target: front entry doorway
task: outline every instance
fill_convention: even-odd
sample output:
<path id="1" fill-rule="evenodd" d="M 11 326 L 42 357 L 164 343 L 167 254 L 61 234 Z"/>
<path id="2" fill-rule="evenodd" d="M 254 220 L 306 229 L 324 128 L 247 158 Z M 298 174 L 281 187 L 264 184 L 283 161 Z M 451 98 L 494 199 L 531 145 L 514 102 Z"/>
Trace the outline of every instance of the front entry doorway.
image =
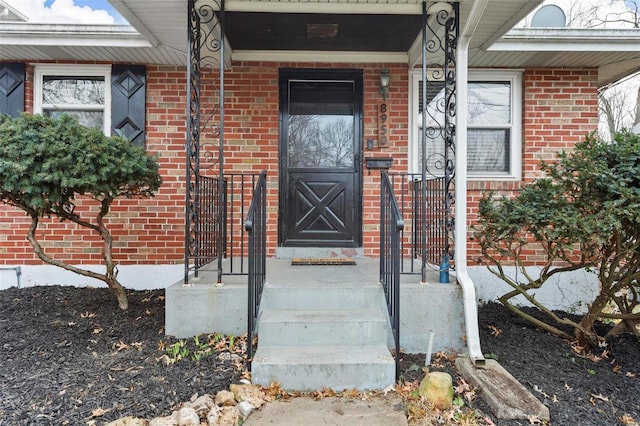
<path id="1" fill-rule="evenodd" d="M 279 84 L 280 101 L 279 230 L 279 247 L 360 247 L 362 242 L 362 174 L 362 116 L 363 78 L 361 70 L 305 69 L 281 69 Z"/>

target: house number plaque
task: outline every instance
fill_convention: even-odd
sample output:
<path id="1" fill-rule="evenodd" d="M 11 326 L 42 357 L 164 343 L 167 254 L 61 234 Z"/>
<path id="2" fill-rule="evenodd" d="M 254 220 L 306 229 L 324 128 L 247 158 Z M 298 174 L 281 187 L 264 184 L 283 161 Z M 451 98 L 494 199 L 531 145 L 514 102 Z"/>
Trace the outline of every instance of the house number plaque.
<path id="1" fill-rule="evenodd" d="M 388 106 L 386 102 L 378 103 L 378 139 L 380 147 L 388 147 L 388 116 L 389 118 L 388 110 Z"/>

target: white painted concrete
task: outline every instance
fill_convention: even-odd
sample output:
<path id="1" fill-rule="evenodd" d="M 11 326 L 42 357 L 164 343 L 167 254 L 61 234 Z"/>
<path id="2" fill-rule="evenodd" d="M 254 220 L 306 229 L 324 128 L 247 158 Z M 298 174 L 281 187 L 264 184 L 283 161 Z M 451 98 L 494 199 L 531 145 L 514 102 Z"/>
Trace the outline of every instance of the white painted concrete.
<path id="1" fill-rule="evenodd" d="M 598 291 L 598 282 L 596 274 L 581 270 L 571 272 L 561 273 L 553 277 L 538 290 L 534 292 L 538 301 L 553 310 L 561 310 L 578 313 L 586 312 L 587 304 L 594 299 Z M 476 287 L 476 294 L 480 303 L 495 301 L 499 297 L 511 290 L 511 287 L 488 271 L 485 265 L 475 267 L 469 267 L 469 273 Z M 504 267 L 505 272 L 512 277 L 518 277 L 515 267 Z M 527 306 L 528 302 L 521 296 L 517 296 L 514 303 Z M 527 272 L 535 277 L 539 267 L 530 267 Z"/>
<path id="2" fill-rule="evenodd" d="M 182 279 L 184 275 L 184 265 L 120 265 L 118 269 L 118 278 L 124 287 L 135 290 L 164 289 Z M 3 268 L 19 266 L 21 271 L 20 282 L 20 287 L 30 287 L 44 285 L 58 285 L 84 287 L 107 287 L 104 282 L 77 274 L 52 265 L 2 265 Z M 0 290 L 18 285 L 16 270 L 2 269 L 0 273 Z M 98 265 L 81 265 L 81 267 L 97 272 L 104 272 L 104 266 Z"/>

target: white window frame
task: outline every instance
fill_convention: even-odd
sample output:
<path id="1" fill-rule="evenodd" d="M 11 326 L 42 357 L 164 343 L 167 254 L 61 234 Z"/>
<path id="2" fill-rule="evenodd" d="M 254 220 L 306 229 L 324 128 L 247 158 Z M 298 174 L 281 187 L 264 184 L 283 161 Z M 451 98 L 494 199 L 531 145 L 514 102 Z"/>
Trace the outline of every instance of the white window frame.
<path id="1" fill-rule="evenodd" d="M 111 65 L 89 65 L 67 64 L 35 64 L 34 69 L 34 113 L 42 114 L 43 110 L 42 97 L 43 99 L 43 80 L 45 76 L 95 77 L 96 76 L 103 77 L 105 82 L 105 96 L 103 126 L 103 131 L 106 136 L 111 134 Z M 89 108 L 85 105 L 65 105 L 64 107 L 71 107 L 75 109 L 80 109 L 95 110 L 95 108 Z"/>
<path id="2" fill-rule="evenodd" d="M 469 84 L 478 81 L 486 82 L 497 81 L 508 81 L 511 86 L 510 146 L 509 173 L 498 172 L 494 173 L 468 173 L 468 180 L 487 181 L 519 181 L 522 177 L 522 70 L 475 69 L 469 70 L 468 77 Z M 409 159 L 409 172 L 419 173 L 421 169 L 419 156 L 420 128 L 422 124 L 419 118 L 419 83 L 422 78 L 422 69 L 410 70 L 409 87 L 410 104 L 409 119 L 410 138 Z M 488 124 L 482 126 L 483 130 L 490 128 L 503 129 L 507 127 L 503 124 L 494 126 Z"/>

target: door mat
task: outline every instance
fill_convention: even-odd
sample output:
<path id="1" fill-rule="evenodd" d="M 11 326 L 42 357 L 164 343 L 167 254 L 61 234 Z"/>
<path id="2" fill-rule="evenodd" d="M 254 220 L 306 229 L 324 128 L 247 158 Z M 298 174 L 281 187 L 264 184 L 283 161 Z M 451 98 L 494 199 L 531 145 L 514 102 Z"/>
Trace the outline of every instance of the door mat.
<path id="1" fill-rule="evenodd" d="M 291 264 L 295 266 L 306 265 L 356 265 L 355 259 L 351 258 L 293 258 Z"/>

